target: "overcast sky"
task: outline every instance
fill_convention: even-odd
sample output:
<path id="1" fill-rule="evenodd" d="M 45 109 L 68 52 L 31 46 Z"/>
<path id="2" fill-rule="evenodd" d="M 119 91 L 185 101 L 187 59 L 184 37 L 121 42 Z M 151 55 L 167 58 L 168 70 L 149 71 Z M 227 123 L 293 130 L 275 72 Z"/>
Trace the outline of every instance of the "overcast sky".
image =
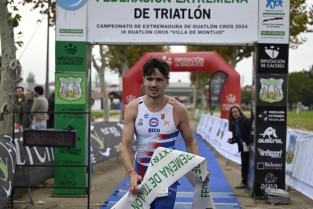
<path id="1" fill-rule="evenodd" d="M 25 81 L 30 71 L 34 73 L 36 82 L 40 84 L 44 84 L 46 79 L 46 61 L 47 21 L 45 17 L 41 23 L 36 20 L 44 18 L 35 11 L 30 11 L 30 6 L 25 6 L 21 11 L 22 19 L 20 23 L 20 26 L 16 32 L 21 31 L 23 32 L 23 36 L 18 39 L 23 41 L 24 43 L 23 47 L 18 49 L 17 56 L 21 63 L 23 68 L 23 77 Z M 308 70 L 313 64 L 312 54 L 313 50 L 313 33 L 303 35 L 308 38 L 307 42 L 300 46 L 296 50 L 290 49 L 289 54 L 289 72 L 300 71 L 304 69 Z M 252 85 L 252 59 L 250 58 L 242 61 L 237 65 L 236 70 L 241 76 L 242 81 L 240 82 L 244 85 Z M 54 29 L 50 29 L 50 51 L 49 49 L 50 56 L 49 63 L 50 61 L 49 70 L 49 81 L 54 81 L 55 65 L 54 61 L 55 53 L 55 33 Z M 183 82 L 189 82 L 189 73 L 182 73 L 174 72 L 171 77 L 171 82 L 176 82 L 180 80 Z M 112 83 L 119 83 L 118 75 L 107 72 L 106 79 Z M 185 48 L 182 46 L 177 46 L 171 51 L 176 52 L 184 52 Z M 313 0 L 308 0 L 312 5 Z M 93 74 L 95 76 L 95 70 Z"/>

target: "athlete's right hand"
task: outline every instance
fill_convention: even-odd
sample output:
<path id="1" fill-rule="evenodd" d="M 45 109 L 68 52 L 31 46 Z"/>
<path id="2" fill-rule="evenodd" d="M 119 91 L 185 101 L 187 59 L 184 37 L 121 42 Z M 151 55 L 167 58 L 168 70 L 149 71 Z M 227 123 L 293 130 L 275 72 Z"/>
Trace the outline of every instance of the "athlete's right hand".
<path id="1" fill-rule="evenodd" d="M 138 189 L 138 184 L 142 179 L 143 178 L 139 175 L 134 171 L 130 173 L 129 176 L 130 179 L 129 192 L 134 195 L 138 195 L 138 197 L 141 193 L 139 187 Z"/>

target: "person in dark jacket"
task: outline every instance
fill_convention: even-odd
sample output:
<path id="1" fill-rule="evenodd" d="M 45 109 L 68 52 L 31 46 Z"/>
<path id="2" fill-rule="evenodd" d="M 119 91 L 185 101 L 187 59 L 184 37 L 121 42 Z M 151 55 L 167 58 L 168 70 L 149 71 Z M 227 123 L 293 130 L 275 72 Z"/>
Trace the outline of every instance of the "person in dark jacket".
<path id="1" fill-rule="evenodd" d="M 22 130 L 22 121 L 20 121 L 19 113 L 21 105 L 25 100 L 24 89 L 23 87 L 19 86 L 15 88 L 16 91 L 14 97 L 13 111 L 15 112 L 15 121 L 18 125 L 20 133 Z"/>
<path id="2" fill-rule="evenodd" d="M 31 127 L 32 121 L 32 117 L 31 112 L 30 114 L 33 105 L 34 99 L 33 101 L 34 96 L 34 92 L 30 90 L 27 90 L 26 95 L 26 101 L 23 102 L 20 107 L 19 116 L 19 120 L 20 120 L 24 130 L 26 129 L 30 129 Z"/>
<path id="3" fill-rule="evenodd" d="M 51 95 L 48 99 L 48 113 L 47 128 L 54 128 L 54 119 L 55 103 L 55 92 L 53 91 Z"/>
<path id="4" fill-rule="evenodd" d="M 242 164 L 241 175 L 242 179 L 240 184 L 236 188 L 238 189 L 247 188 L 248 175 L 249 169 L 249 151 L 250 147 L 251 125 L 251 120 L 244 115 L 241 109 L 237 106 L 234 106 L 230 108 L 230 109 L 228 117 L 229 125 L 229 129 L 233 134 L 233 138 L 228 140 L 229 143 L 234 144 L 232 143 L 237 143 L 239 152 L 241 153 L 241 166 Z"/>

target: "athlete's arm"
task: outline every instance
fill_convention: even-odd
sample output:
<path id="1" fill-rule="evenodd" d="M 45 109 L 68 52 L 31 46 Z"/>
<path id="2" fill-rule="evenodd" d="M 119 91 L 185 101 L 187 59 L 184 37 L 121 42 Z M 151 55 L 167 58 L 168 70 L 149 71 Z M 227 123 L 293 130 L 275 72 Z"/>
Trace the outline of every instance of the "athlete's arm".
<path id="1" fill-rule="evenodd" d="M 178 121 L 178 128 L 184 140 L 187 151 L 187 152 L 192 153 L 196 155 L 199 155 L 199 152 L 197 143 L 192 134 L 192 131 L 190 127 L 189 120 L 188 112 L 186 108 L 180 103 L 176 101 L 175 100 L 174 113 L 174 121 Z M 210 181 L 209 174 L 210 176 L 210 172 L 207 172 L 206 177 L 206 178 L 204 181 L 204 183 L 208 183 Z M 175 120 L 176 116 L 178 120 Z"/>
<path id="2" fill-rule="evenodd" d="M 140 191 L 137 185 L 138 181 L 142 180 L 141 176 L 137 175 L 136 170 L 135 172 L 134 168 L 131 151 L 132 144 L 135 130 L 135 121 L 137 113 L 137 108 L 139 107 L 135 104 L 138 104 L 138 100 L 135 100 L 127 105 L 127 106 L 124 113 L 124 126 L 122 134 L 121 150 L 120 151 L 123 164 L 129 176 L 130 180 L 130 184 L 129 189 L 130 193 L 138 195 L 140 194 Z"/>

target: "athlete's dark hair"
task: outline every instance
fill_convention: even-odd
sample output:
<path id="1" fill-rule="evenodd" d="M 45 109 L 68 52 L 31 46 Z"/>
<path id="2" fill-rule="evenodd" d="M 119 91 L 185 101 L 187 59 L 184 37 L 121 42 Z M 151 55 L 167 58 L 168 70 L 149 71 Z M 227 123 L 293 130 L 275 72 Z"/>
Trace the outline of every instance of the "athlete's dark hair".
<path id="1" fill-rule="evenodd" d="M 158 69 L 166 79 L 169 79 L 169 73 L 170 69 L 169 64 L 165 61 L 161 59 L 157 58 L 150 58 L 143 66 L 143 77 L 152 75 L 155 71 L 155 69 Z"/>

